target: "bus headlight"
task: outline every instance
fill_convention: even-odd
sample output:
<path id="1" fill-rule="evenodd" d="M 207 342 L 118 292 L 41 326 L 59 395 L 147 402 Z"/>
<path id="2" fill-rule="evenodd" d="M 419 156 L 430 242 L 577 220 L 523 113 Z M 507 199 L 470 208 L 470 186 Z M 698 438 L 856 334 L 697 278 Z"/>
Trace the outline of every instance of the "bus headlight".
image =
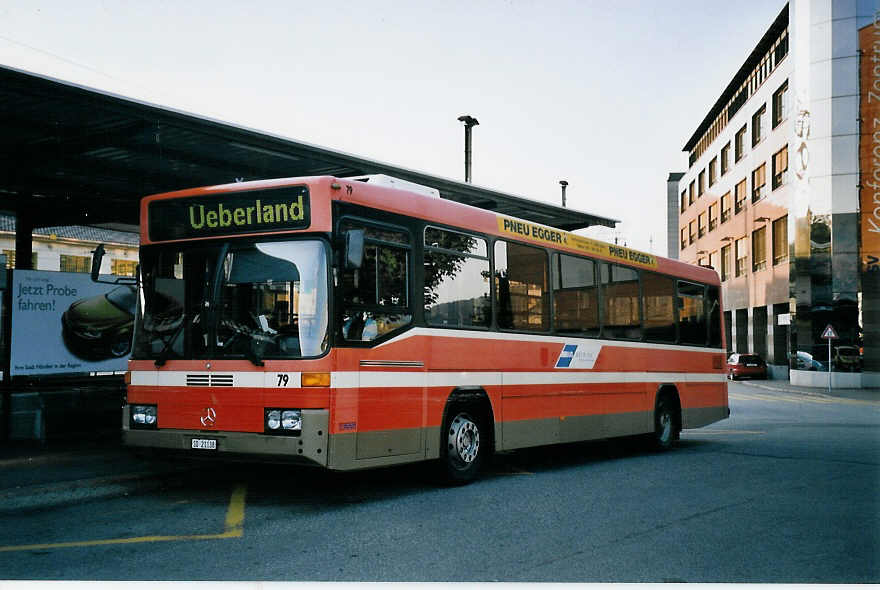
<path id="1" fill-rule="evenodd" d="M 274 408 L 267 408 L 265 412 L 265 432 L 271 434 L 294 435 L 300 435 L 302 428 L 302 411 L 298 409 Z"/>
<path id="2" fill-rule="evenodd" d="M 157 405 L 131 405 L 131 415 L 130 424 L 132 428 L 157 428 Z"/>
<path id="3" fill-rule="evenodd" d="M 293 430 L 300 431 L 302 428 L 301 410 L 286 410 L 282 412 L 281 419 L 281 425 L 284 430 Z"/>

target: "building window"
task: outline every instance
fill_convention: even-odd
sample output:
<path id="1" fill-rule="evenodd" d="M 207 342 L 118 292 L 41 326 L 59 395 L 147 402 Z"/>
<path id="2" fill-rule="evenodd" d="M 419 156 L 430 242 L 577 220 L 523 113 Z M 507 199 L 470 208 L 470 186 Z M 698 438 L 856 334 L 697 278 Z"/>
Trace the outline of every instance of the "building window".
<path id="1" fill-rule="evenodd" d="M 734 207 L 735 215 L 739 213 L 745 208 L 746 192 L 746 179 L 744 179 L 735 186 L 735 192 Z"/>
<path id="2" fill-rule="evenodd" d="M 713 186 L 717 180 L 717 156 L 710 161 L 708 168 L 708 183 L 709 187 Z"/>
<path id="3" fill-rule="evenodd" d="M 61 253 L 60 258 L 60 271 L 65 272 L 90 272 L 91 268 L 91 261 L 90 257 L 86 256 L 65 255 Z"/>
<path id="4" fill-rule="evenodd" d="M 753 272 L 757 272 L 766 268 L 766 224 L 752 232 L 752 250 Z"/>
<path id="5" fill-rule="evenodd" d="M 786 180 L 788 163 L 788 147 L 786 146 L 782 149 L 773 155 L 772 162 L 772 188 L 774 190 L 785 184 Z"/>
<path id="6" fill-rule="evenodd" d="M 786 117 L 788 113 L 788 104 L 789 100 L 788 81 L 785 81 L 782 85 L 773 95 L 772 100 L 772 127 L 775 129 Z"/>
<path id="7" fill-rule="evenodd" d="M 735 277 L 743 276 L 746 272 L 747 259 L 748 257 L 747 250 L 747 238 L 744 237 L 736 240 L 734 245 L 735 253 L 734 251 L 735 259 Z"/>
<path id="8" fill-rule="evenodd" d="M 758 111 L 752 116 L 752 147 L 756 146 L 762 139 L 762 124 L 763 118 L 766 112 L 766 105 L 762 105 Z"/>
<path id="9" fill-rule="evenodd" d="M 681 250 L 684 250 L 687 246 L 687 228 L 683 228 L 682 230 L 681 228 Z"/>
<path id="10" fill-rule="evenodd" d="M 729 169 L 729 161 L 730 149 L 731 145 L 729 141 L 721 150 L 720 159 L 720 173 L 722 177 Z"/>
<path id="11" fill-rule="evenodd" d="M 752 203 L 759 201 L 764 195 L 764 191 L 766 183 L 766 164 L 764 162 L 752 172 Z"/>
<path id="12" fill-rule="evenodd" d="M 731 215 L 730 191 L 722 196 L 720 201 L 721 207 L 721 224 L 729 220 Z"/>
<path id="13" fill-rule="evenodd" d="M 746 132 L 746 127 L 745 125 L 735 134 L 734 148 L 735 152 L 734 154 L 735 158 L 735 162 L 739 162 L 743 158 L 744 154 L 744 139 Z"/>
<path id="14" fill-rule="evenodd" d="M 687 191 L 682 191 L 681 196 L 681 201 L 680 212 L 683 212 L 682 213 L 686 210 L 687 206 Z"/>
<path id="15" fill-rule="evenodd" d="M 695 199 L 695 181 L 691 181 L 689 185 L 688 205 L 692 205 L 694 203 Z"/>
<path id="16" fill-rule="evenodd" d="M 717 202 L 710 205 L 708 211 L 709 221 L 708 230 L 711 232 L 717 227 L 718 223 L 718 204 Z"/>
<path id="17" fill-rule="evenodd" d="M 787 215 L 773 221 L 772 227 L 773 251 L 773 261 L 774 265 L 781 263 L 788 259 L 788 254 L 789 250 L 787 232 Z"/>
<path id="18" fill-rule="evenodd" d="M 706 233 L 706 212 L 698 214 L 698 237 L 703 237 Z"/>
<path id="19" fill-rule="evenodd" d="M 134 260 L 112 259 L 111 274 L 119 276 L 129 276 L 133 277 L 136 275 L 137 261 Z"/>
<path id="20" fill-rule="evenodd" d="M 689 244 L 693 244 L 696 240 L 695 225 L 695 221 L 691 220 L 688 227 L 689 231 Z"/>
<path id="21" fill-rule="evenodd" d="M 718 259 L 718 251 L 714 251 L 709 253 L 708 266 L 712 267 L 713 269 L 717 269 Z"/>
<path id="22" fill-rule="evenodd" d="M 6 259 L 6 269 L 14 269 L 16 260 L 16 250 L 2 250 L 3 255 L 5 255 Z M 35 270 L 38 268 L 37 265 L 38 256 L 36 252 L 32 252 L 31 260 L 32 262 L 31 269 Z"/>
<path id="23" fill-rule="evenodd" d="M 730 253 L 731 247 L 729 244 L 721 247 L 721 271 L 720 273 L 722 282 L 728 280 L 730 276 Z"/>
<path id="24" fill-rule="evenodd" d="M 698 178 L 698 197 L 700 197 L 704 194 L 705 190 L 705 180 L 706 174 L 704 169 L 699 173 Z"/>

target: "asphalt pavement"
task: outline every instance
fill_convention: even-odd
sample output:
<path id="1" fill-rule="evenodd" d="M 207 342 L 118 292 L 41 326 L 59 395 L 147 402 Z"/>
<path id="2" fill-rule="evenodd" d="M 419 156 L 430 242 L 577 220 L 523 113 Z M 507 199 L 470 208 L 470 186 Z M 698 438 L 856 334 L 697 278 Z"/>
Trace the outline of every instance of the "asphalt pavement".
<path id="1" fill-rule="evenodd" d="M 165 486 L 177 476 L 182 480 L 194 475 L 192 464 L 158 460 L 142 457 L 130 449 L 123 447 L 119 434 L 86 441 L 64 441 L 44 443 L 7 443 L 0 447 L 0 513 L 40 509 L 64 504 L 124 496 Z M 741 382 L 755 388 L 789 394 L 871 401 L 880 401 L 880 389 L 834 389 L 793 386 L 786 380 L 752 380 Z"/>

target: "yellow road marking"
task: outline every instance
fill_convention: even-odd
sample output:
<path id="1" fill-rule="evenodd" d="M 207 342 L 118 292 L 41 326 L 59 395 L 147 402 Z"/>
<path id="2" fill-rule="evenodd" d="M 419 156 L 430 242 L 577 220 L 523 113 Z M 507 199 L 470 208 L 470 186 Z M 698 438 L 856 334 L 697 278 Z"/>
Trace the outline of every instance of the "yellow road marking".
<path id="1" fill-rule="evenodd" d="M 224 532 L 215 534 L 177 535 L 158 535 L 116 539 L 38 544 L 0 547 L 0 552 L 26 551 L 116 545 L 178 541 L 192 541 L 226 539 L 242 537 L 245 511 L 246 485 L 238 485 L 232 492 L 224 523 Z"/>

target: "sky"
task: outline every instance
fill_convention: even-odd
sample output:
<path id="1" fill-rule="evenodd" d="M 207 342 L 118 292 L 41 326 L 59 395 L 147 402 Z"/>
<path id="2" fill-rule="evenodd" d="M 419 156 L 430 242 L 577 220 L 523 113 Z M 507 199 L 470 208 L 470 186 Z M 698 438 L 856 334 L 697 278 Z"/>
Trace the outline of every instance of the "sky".
<path id="1" fill-rule="evenodd" d="M 669 172 L 688 169 L 683 146 L 785 4 L 784 0 L 644 0 L 622 1 L 444 0 L 199 1 L 0 0 L 0 64 L 457 181 L 464 179 L 463 126 L 456 118 L 467 113 L 480 121 L 473 131 L 473 184 L 544 202 L 560 204 L 560 180 L 568 180 L 567 207 L 620 220 L 616 228 L 594 228 L 578 233 L 666 256 L 666 182 Z"/>

